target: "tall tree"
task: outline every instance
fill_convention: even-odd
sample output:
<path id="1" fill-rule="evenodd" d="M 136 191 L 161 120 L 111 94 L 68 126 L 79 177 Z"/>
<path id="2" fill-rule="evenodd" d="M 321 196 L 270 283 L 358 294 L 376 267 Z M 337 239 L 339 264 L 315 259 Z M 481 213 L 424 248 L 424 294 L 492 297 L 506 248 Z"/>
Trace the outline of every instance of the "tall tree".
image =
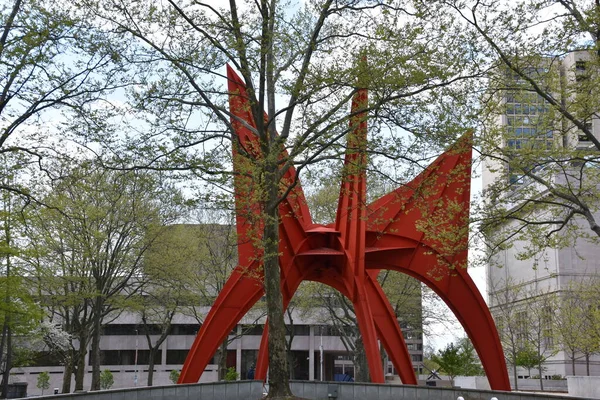
<path id="1" fill-rule="evenodd" d="M 567 0 L 521 0 L 513 2 L 493 1 L 489 2 L 443 0 L 423 3 L 422 11 L 433 18 L 443 9 L 461 20 L 466 34 L 472 37 L 470 44 L 480 63 L 490 66 L 490 73 L 480 87 L 487 88 L 481 98 L 478 115 L 474 116 L 480 123 L 479 145 L 489 172 L 496 180 L 486 188 L 486 201 L 482 210 L 484 232 L 491 252 L 499 251 L 519 240 L 525 240 L 530 244 L 520 251 L 520 257 L 531 258 L 548 247 L 570 246 L 578 240 L 587 240 L 597 244 L 600 236 L 598 192 L 600 177 L 598 173 L 600 138 L 598 85 L 600 66 L 599 50 L 600 4 L 594 0 L 579 1 Z M 566 66 L 563 61 L 579 50 L 579 60 Z"/>
<path id="2" fill-rule="evenodd" d="M 69 148 L 63 144 L 69 135 L 62 124 L 68 124 L 74 116 L 83 118 L 98 129 L 105 125 L 107 106 L 92 107 L 96 101 L 108 93 L 134 82 L 125 72 L 119 62 L 120 49 L 123 43 L 108 41 L 103 32 L 92 25 L 85 13 L 69 5 L 43 0 L 12 0 L 3 3 L 0 8 L 0 154 L 17 154 L 32 161 L 43 171 L 52 165 L 53 158 L 68 153 Z M 32 196 L 28 186 L 19 181 L 3 182 L 0 188 L 25 197 Z"/>
<path id="3" fill-rule="evenodd" d="M 245 173 L 263 222 L 257 235 L 269 316 L 270 397 L 290 397 L 282 303 L 279 285 L 278 244 L 279 204 L 297 182 L 283 182 L 282 178 L 292 165 L 301 173 L 309 165 L 324 158 L 339 156 L 341 139 L 348 131 L 348 104 L 359 85 L 370 90 L 370 111 L 380 139 L 371 143 L 393 162 L 403 157 L 409 159 L 412 151 L 424 144 L 419 140 L 406 140 L 405 132 L 427 133 L 427 141 L 446 141 L 465 128 L 454 124 L 453 117 L 440 110 L 447 110 L 453 94 L 447 85 L 478 72 L 477 64 L 465 62 L 472 56 L 464 46 L 459 45 L 462 32 L 453 28 L 450 20 L 432 23 L 419 19 L 413 8 L 403 1 L 381 2 L 352 1 L 341 3 L 330 0 L 311 1 L 295 7 L 275 0 L 229 2 L 228 10 L 209 2 L 189 3 L 173 0 L 159 5 L 104 0 L 86 3 L 102 22 L 114 27 L 114 37 L 136 38 L 140 46 L 130 46 L 122 58 L 132 61 L 145 82 L 130 93 L 131 116 L 129 129 L 135 142 L 125 144 L 137 159 L 139 167 L 190 170 L 198 177 L 223 185 L 223 173 L 231 172 L 230 150 L 226 142 L 231 140 L 242 158 L 247 158 L 248 169 Z M 238 121 L 228 112 L 223 72 L 225 62 L 238 70 L 247 88 L 249 109 L 253 122 Z M 254 155 L 239 146 L 232 132 L 232 118 L 252 131 L 259 143 Z M 87 136 L 89 140 L 103 141 L 107 138 Z"/>
<path id="4" fill-rule="evenodd" d="M 236 257 L 234 228 L 228 225 L 213 224 L 180 224 L 169 226 L 152 245 L 144 258 L 143 271 L 149 282 L 143 289 L 143 303 L 136 306 L 140 314 L 150 353 L 148 385 L 152 386 L 154 358 L 160 346 L 170 332 L 173 319 L 177 313 L 192 315 L 201 323 L 204 317 L 199 309 L 211 303 L 224 284 L 233 267 Z M 224 340 L 225 350 L 217 354 L 220 378 L 225 376 L 225 360 L 227 340 Z M 152 335 L 158 336 L 154 341 Z"/>
<path id="5" fill-rule="evenodd" d="M 515 390 L 518 390 L 518 378 L 517 369 L 519 365 L 518 358 L 520 352 L 525 344 L 526 338 L 523 325 L 525 320 L 522 303 L 526 291 L 522 284 L 509 279 L 507 282 L 489 282 L 490 309 L 495 321 L 503 348 L 505 357 L 512 370 Z"/>
<path id="6" fill-rule="evenodd" d="M 15 335 L 22 336 L 33 330 L 40 317 L 40 310 L 28 289 L 26 277 L 27 273 L 19 259 L 23 249 L 17 244 L 23 233 L 24 222 L 27 212 L 27 205 L 22 198 L 9 191 L 0 191 L 0 318 L 2 329 L 0 340 L 0 371 L 2 375 L 0 397 L 6 398 L 11 370 L 15 365 L 15 357 L 18 345 L 14 339 Z M 3 162 L 0 172 L 0 185 L 13 188 L 22 176 L 22 163 L 17 161 L 21 157 L 4 154 L 0 156 Z"/>
<path id="7" fill-rule="evenodd" d="M 600 301 L 600 282 L 597 275 L 591 279 L 570 285 L 569 290 L 565 297 L 573 302 L 573 297 L 578 300 L 575 309 L 575 313 L 579 314 L 580 319 L 575 322 L 573 329 L 579 329 L 575 344 L 577 351 L 584 357 L 586 366 L 586 374 L 590 376 L 590 357 L 594 354 L 600 354 L 600 313 L 597 306 Z M 559 313 L 559 322 L 563 323 L 569 321 L 563 321 Z M 564 307 L 569 307 L 569 302 L 566 301 Z"/>
<path id="8" fill-rule="evenodd" d="M 515 382 L 515 389 L 518 389 L 517 374 L 517 367 L 521 366 L 529 370 L 537 367 L 539 380 L 543 380 L 544 365 L 548 359 L 556 355 L 559 345 L 555 342 L 561 328 L 559 323 L 561 310 L 561 304 L 557 293 L 530 287 L 527 282 L 516 282 L 510 279 L 506 282 L 495 282 L 491 283 L 490 295 L 492 303 L 490 308 L 497 324 L 500 338 L 503 345 L 506 358 L 513 369 L 513 375 Z M 543 389 L 543 382 L 539 381 L 542 389 Z"/>
<path id="9" fill-rule="evenodd" d="M 570 282 L 568 288 L 564 292 L 560 299 L 558 311 L 556 314 L 556 325 L 558 337 L 562 346 L 562 350 L 566 352 L 571 361 L 571 375 L 576 375 L 576 360 L 581 357 L 580 350 L 580 345 L 581 337 L 591 334 L 587 330 L 589 318 L 587 317 L 588 305 L 584 300 L 585 296 L 581 289 L 583 285 L 575 282 Z"/>
<path id="10" fill-rule="evenodd" d="M 199 300 L 197 304 L 189 304 L 183 308 L 183 313 L 194 317 L 199 324 L 203 323 L 205 316 L 204 312 L 207 306 L 211 305 L 226 283 L 238 260 L 237 253 L 238 240 L 233 220 L 233 215 L 228 211 L 229 201 L 225 200 L 225 204 L 221 202 L 216 206 L 212 204 L 203 204 L 194 215 L 193 220 L 196 225 L 190 227 L 186 239 L 192 252 L 198 256 L 187 261 L 188 269 L 188 285 L 190 290 L 197 294 Z M 227 348 L 232 341 L 239 337 L 237 331 L 232 331 L 230 335 L 223 341 L 215 354 L 215 362 L 218 366 L 218 378 L 222 381 L 227 373 Z M 264 316 L 264 312 L 258 312 L 255 321 Z M 219 209 L 215 207 L 224 207 Z"/>
<path id="11" fill-rule="evenodd" d="M 100 358 L 100 336 L 104 318 L 121 310 L 129 298 L 138 293 L 144 282 L 141 270 L 143 256 L 164 225 L 177 216 L 177 207 L 172 205 L 178 195 L 168 188 L 161 187 L 158 177 L 146 172 L 119 173 L 100 169 L 92 163 L 84 162 L 59 181 L 55 181 L 44 201 L 53 207 L 41 209 L 36 223 L 31 225 L 30 235 L 32 248 L 30 262 L 36 269 L 40 298 L 48 299 L 50 318 L 54 316 L 79 343 L 75 349 L 74 365 L 67 365 L 65 369 L 65 381 L 70 380 L 70 372 L 74 369 L 76 373 L 76 390 L 82 390 L 86 367 L 84 363 L 87 346 L 91 343 L 92 390 L 99 390 Z"/>
<path id="12" fill-rule="evenodd" d="M 557 294 L 544 291 L 534 293 L 538 296 L 527 302 L 528 332 L 527 341 L 531 349 L 533 350 L 531 359 L 537 360 L 538 377 L 540 381 L 541 390 L 543 390 L 545 362 L 557 353 L 558 348 L 555 342 L 556 334 L 556 325 L 555 310 L 558 309 L 558 299 Z"/>

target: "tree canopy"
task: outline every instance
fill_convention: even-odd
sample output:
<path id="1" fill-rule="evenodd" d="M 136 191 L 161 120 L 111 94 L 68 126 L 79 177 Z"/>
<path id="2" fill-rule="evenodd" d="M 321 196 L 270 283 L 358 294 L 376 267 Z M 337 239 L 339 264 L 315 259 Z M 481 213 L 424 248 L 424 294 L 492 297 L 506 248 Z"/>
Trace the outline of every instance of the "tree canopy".
<path id="1" fill-rule="evenodd" d="M 442 372 L 446 374 L 453 380 L 457 376 L 472 376 L 483 375 L 483 370 L 476 354 L 473 346 L 468 338 L 462 338 L 456 343 L 450 343 L 445 348 L 440 350 L 432 356 L 432 361 L 438 364 Z"/>

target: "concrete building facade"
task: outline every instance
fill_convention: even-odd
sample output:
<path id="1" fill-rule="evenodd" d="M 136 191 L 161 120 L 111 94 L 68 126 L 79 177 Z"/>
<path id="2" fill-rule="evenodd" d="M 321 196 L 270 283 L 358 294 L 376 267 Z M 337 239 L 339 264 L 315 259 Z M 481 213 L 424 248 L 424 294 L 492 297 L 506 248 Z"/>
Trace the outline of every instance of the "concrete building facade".
<path id="1" fill-rule="evenodd" d="M 295 332 L 291 347 L 292 353 L 292 378 L 297 380 L 318 381 L 346 380 L 354 377 L 354 365 L 351 356 L 333 327 L 322 322 L 322 315 L 327 310 L 315 310 L 309 314 L 294 313 L 293 318 L 294 324 L 288 326 Z M 128 313 L 123 313 L 103 328 L 103 333 L 100 344 L 102 370 L 108 369 L 112 372 L 115 382 L 112 388 L 122 388 L 147 386 L 149 352 L 146 337 L 143 333 L 143 326 L 138 316 Z M 175 317 L 170 335 L 160 347 L 159 355 L 155 360 L 153 385 L 171 385 L 170 375 L 173 370 L 180 371 L 199 328 L 198 322 L 192 317 L 180 314 Z M 229 337 L 228 349 L 226 359 L 227 368 L 233 367 L 239 375 L 239 379 L 249 379 L 248 372 L 255 363 L 260 343 L 264 320 L 248 317 L 237 326 Z M 62 386 L 64 368 L 59 364 L 59 360 L 50 355 L 40 354 L 37 365 L 13 369 L 11 382 L 28 382 L 28 395 L 40 395 L 42 390 L 36 388 L 37 378 L 41 372 L 47 371 L 50 375 L 50 392 L 54 389 Z M 404 331 L 408 347 L 416 374 L 422 373 L 423 349 L 422 335 L 420 331 Z M 218 380 L 218 366 L 212 363 L 207 366 L 199 382 L 213 382 Z M 389 361 L 385 372 L 388 380 L 400 383 L 393 365 Z M 87 369 L 83 388 L 89 388 L 91 381 L 91 369 L 88 352 L 86 359 Z M 159 336 L 151 334 L 153 344 Z"/>
<path id="2" fill-rule="evenodd" d="M 568 245 L 533 249 L 536 244 L 529 240 L 523 229 L 524 223 L 517 218 L 494 225 L 494 232 L 487 235 L 504 236 L 517 233 L 511 241 L 494 248 L 487 268 L 488 302 L 493 314 L 497 317 L 507 302 L 514 302 L 517 310 L 522 314 L 523 326 L 532 318 L 531 304 L 538 304 L 531 300 L 546 295 L 560 298 L 573 282 L 583 282 L 600 276 L 600 246 L 593 234 L 571 237 Z M 562 148 L 594 151 L 594 145 L 577 127 L 567 120 L 554 117 L 547 101 L 536 93 L 505 90 L 495 93 L 499 96 L 500 109 L 505 111 L 497 115 L 495 123 L 503 134 L 496 145 L 503 149 L 521 149 L 535 141 L 537 148 L 557 149 Z M 484 161 L 482 177 L 485 201 L 489 207 L 494 207 L 499 197 L 507 212 L 523 210 L 528 199 L 550 199 L 553 195 L 546 186 L 535 180 L 516 173 L 496 158 L 488 156 Z M 590 73 L 588 66 L 592 56 L 587 50 L 568 53 L 563 59 L 542 60 L 538 66 L 550 79 L 560 83 L 553 95 L 567 105 L 576 102 L 579 94 L 573 87 Z M 519 377 L 539 374 L 548 377 L 586 374 L 586 360 L 580 355 L 574 364 L 551 330 L 550 320 L 557 315 L 555 310 L 548 310 L 548 320 L 546 352 L 550 356 L 544 363 L 545 370 L 532 372 L 519 367 Z M 598 185 L 587 181 L 584 168 L 572 161 L 565 162 L 555 161 L 555 165 L 561 167 L 562 173 L 549 167 L 547 172 L 541 167 L 536 167 L 535 173 L 557 186 L 580 185 Z M 549 207 L 532 205 L 527 207 L 527 217 L 530 222 L 552 220 L 557 215 Z M 596 138 L 600 138 L 600 119 L 595 115 L 584 122 Z M 585 232 L 590 226 L 582 216 L 575 216 L 569 223 Z M 600 376 L 600 357 L 594 356 L 589 360 L 591 374 Z M 506 293 L 511 287 L 516 288 L 511 298 Z M 595 217 L 600 220 L 600 213 L 594 204 Z"/>

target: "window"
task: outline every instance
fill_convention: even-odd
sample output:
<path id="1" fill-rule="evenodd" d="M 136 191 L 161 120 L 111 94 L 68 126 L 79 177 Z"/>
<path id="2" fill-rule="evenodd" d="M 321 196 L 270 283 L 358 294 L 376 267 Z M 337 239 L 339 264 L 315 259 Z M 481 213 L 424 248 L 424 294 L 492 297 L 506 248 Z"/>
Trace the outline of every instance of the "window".
<path id="1" fill-rule="evenodd" d="M 190 350 L 167 350 L 166 364 L 182 364 L 184 363 L 186 358 L 189 351 Z"/>
<path id="2" fill-rule="evenodd" d="M 31 359 L 31 366 L 58 366 L 62 365 L 61 358 L 50 352 L 43 351 L 41 352 L 36 352 L 32 354 Z"/>
<path id="3" fill-rule="evenodd" d="M 200 324 L 176 324 L 171 326 L 171 334 L 174 335 L 196 335 L 200 328 Z"/>
<path id="4" fill-rule="evenodd" d="M 405 332 L 403 332 L 405 337 L 405 339 L 414 339 L 418 340 L 422 339 L 422 334 L 421 332 L 407 331 Z"/>
<path id="5" fill-rule="evenodd" d="M 286 325 L 287 334 L 289 334 L 290 329 L 293 327 L 293 332 L 295 336 L 309 336 L 310 332 L 310 326 L 308 325 Z"/>
<path id="6" fill-rule="evenodd" d="M 138 329 L 137 325 L 133 324 L 110 324 L 102 327 L 102 335 L 136 335 L 136 329 Z M 139 330 L 139 334 L 143 334 L 141 330 Z"/>
<path id="7" fill-rule="evenodd" d="M 528 330 L 528 317 L 526 311 L 516 313 L 516 318 L 517 326 L 516 339 L 518 344 L 523 345 L 527 342 Z"/>
<path id="8" fill-rule="evenodd" d="M 264 331 L 263 325 L 243 325 L 242 328 L 242 333 L 243 335 L 256 336 L 261 336 L 263 333 L 263 329 Z"/>
<path id="9" fill-rule="evenodd" d="M 100 350 L 100 365 L 136 365 L 136 350 Z M 150 350 L 137 350 L 137 365 L 148 365 L 149 358 L 150 354 Z M 154 358 L 154 363 L 159 365 L 162 361 L 162 353 L 159 349 Z M 92 360 L 90 356 L 90 366 Z"/>

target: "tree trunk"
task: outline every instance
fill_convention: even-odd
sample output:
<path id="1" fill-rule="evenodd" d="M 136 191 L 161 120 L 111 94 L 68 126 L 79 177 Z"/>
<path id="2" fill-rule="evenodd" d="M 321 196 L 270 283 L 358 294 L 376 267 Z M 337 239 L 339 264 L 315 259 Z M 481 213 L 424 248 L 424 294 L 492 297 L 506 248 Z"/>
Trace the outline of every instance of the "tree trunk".
<path id="1" fill-rule="evenodd" d="M 169 319 L 169 322 L 164 326 L 162 330 L 161 335 L 157 340 L 153 346 L 152 343 L 151 336 L 149 331 L 147 322 L 145 317 L 143 317 L 142 320 L 143 321 L 146 339 L 148 345 L 149 353 L 148 370 L 148 374 L 147 385 L 152 387 L 153 383 L 153 375 L 155 363 L 155 358 L 162 344 L 168 336 L 171 330 L 171 319 Z M 170 317 L 171 318 L 175 312 L 173 312 Z"/>
<path id="2" fill-rule="evenodd" d="M 571 354 L 572 368 L 572 375 L 576 376 L 575 375 L 575 353 L 573 350 Z"/>
<path id="3" fill-rule="evenodd" d="M 153 375 L 155 362 L 154 361 L 157 352 L 160 345 L 159 345 L 152 348 L 151 347 L 149 353 L 148 367 L 148 371 L 147 386 L 152 386 L 153 384 Z"/>
<path id="4" fill-rule="evenodd" d="M 76 357 L 75 366 L 76 364 L 75 373 L 75 391 L 84 391 L 84 380 L 86 369 L 85 361 L 85 357 L 87 353 L 87 337 L 83 335 L 80 339 L 80 348 L 76 353 Z"/>
<path id="5" fill-rule="evenodd" d="M 543 380 L 543 371 L 541 362 L 538 366 L 538 370 L 540 383 L 540 390 L 543 391 L 544 389 Z"/>
<path id="6" fill-rule="evenodd" d="M 227 352 L 228 338 L 225 338 L 221 344 L 217 352 L 215 359 L 218 369 L 218 380 L 220 381 L 224 380 L 227 370 Z"/>
<path id="7" fill-rule="evenodd" d="M 294 355 L 292 351 L 292 344 L 295 336 L 294 331 L 294 325 L 292 316 L 289 307 L 286 311 L 288 318 L 290 322 L 289 329 L 287 327 L 286 329 L 289 339 L 290 340 L 286 340 L 286 351 L 288 359 L 288 364 L 290 373 L 289 378 L 294 380 L 295 366 L 295 359 Z"/>
<path id="8" fill-rule="evenodd" d="M 69 350 L 69 355 L 65 363 L 63 377 L 61 393 L 70 393 L 71 389 L 71 382 L 73 371 L 73 364 L 75 355 L 73 350 Z"/>
<path id="9" fill-rule="evenodd" d="M 370 382 L 368 364 L 364 347 L 364 345 L 360 336 L 359 335 L 355 342 L 354 362 L 355 368 L 355 374 L 354 378 L 355 382 Z"/>
<path id="10" fill-rule="evenodd" d="M 513 361 L 512 364 L 513 371 L 514 385 L 514 389 L 515 391 L 518 390 L 518 377 L 517 372 L 516 357 L 516 353 L 514 352 L 513 351 L 512 356 Z"/>
<path id="11" fill-rule="evenodd" d="M 0 398 L 6 398 L 8 390 L 8 383 L 12 366 L 12 331 L 10 327 L 11 319 L 10 313 L 7 312 L 4 317 L 1 350 L 6 349 L 5 352 L 0 352 L 0 357 L 5 354 L 4 367 L 2 378 L 0 394 Z M 6 279 L 7 283 L 4 301 L 7 308 L 11 301 L 10 289 L 11 269 L 11 259 L 10 255 L 6 255 Z M 5 238 L 6 247 L 10 247 L 11 243 L 11 234 L 10 225 L 7 219 L 4 224 Z"/>
<path id="12" fill-rule="evenodd" d="M 75 374 L 75 391 L 84 391 L 84 381 L 86 369 L 85 357 L 87 353 L 88 340 L 89 341 L 88 331 L 82 327 L 78 335 L 79 345 L 79 349 L 74 352 L 73 361 L 73 366 Z"/>
<path id="13" fill-rule="evenodd" d="M 0 397 L 7 398 L 9 378 L 10 378 L 10 372 L 12 368 L 13 349 L 12 348 L 12 331 L 10 327 L 10 317 L 8 316 L 4 319 L 8 325 L 7 327 L 6 348 L 6 359 L 5 366 L 2 378 L 2 387 Z"/>
<path id="14" fill-rule="evenodd" d="M 264 189 L 267 196 L 264 217 L 264 234 L 263 238 L 264 248 L 264 282 L 266 295 L 269 335 L 268 347 L 269 351 L 269 392 L 267 398 L 282 398 L 291 397 L 292 393 L 289 386 L 289 367 L 287 361 L 285 332 L 286 333 L 283 311 L 283 303 L 280 288 L 279 243 L 279 223 L 277 199 L 279 186 L 276 160 L 269 160 L 266 168 Z M 267 158 L 273 158 L 273 155 L 266 155 Z"/>
<path id="15" fill-rule="evenodd" d="M 8 362 L 7 358 L 3 359 L 1 359 L 1 358 L 6 356 L 5 355 L 4 349 L 6 348 L 6 343 L 8 339 L 8 331 L 9 333 L 8 324 L 8 314 L 6 314 L 4 320 L 2 331 L 2 336 L 0 340 L 0 365 L 4 363 L 7 367 L 8 366 Z M 6 357 L 8 356 L 8 352 L 9 350 L 7 347 Z M 0 396 L 2 391 L 0 388 Z M 2 396 L 2 398 L 6 398 L 6 396 Z"/>
<path id="16" fill-rule="evenodd" d="M 92 368 L 92 378 L 90 387 L 90 391 L 96 391 L 100 390 L 100 341 L 101 327 L 102 311 L 103 307 L 101 298 L 97 297 L 94 305 L 93 322 L 91 353 L 90 355 Z"/>
<path id="17" fill-rule="evenodd" d="M 586 363 L 586 370 L 587 376 L 590 376 L 590 357 L 589 353 L 585 355 Z"/>

